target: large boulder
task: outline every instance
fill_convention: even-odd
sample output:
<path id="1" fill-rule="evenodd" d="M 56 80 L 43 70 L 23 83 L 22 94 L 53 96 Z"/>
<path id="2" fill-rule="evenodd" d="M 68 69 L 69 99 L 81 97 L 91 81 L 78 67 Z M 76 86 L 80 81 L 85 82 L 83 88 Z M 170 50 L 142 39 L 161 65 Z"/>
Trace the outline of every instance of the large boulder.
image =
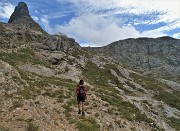
<path id="1" fill-rule="evenodd" d="M 12 67 L 12 66 L 5 62 L 0 60 L 0 96 L 3 95 L 7 94 L 11 94 L 15 92 L 17 92 L 17 88 L 18 86 L 16 82 L 14 81 L 15 79 L 18 80 L 20 79 L 20 76 L 17 70 Z"/>

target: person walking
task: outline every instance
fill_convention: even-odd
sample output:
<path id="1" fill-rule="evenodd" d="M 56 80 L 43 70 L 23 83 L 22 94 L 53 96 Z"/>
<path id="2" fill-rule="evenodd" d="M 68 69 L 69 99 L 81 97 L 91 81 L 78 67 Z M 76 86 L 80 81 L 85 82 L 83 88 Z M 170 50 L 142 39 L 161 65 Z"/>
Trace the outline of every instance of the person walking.
<path id="1" fill-rule="evenodd" d="M 84 110 L 85 106 L 84 108 L 84 104 L 86 97 L 86 88 L 84 84 L 84 81 L 82 80 L 80 80 L 78 85 L 77 86 L 76 91 L 78 106 L 78 110 L 79 108 L 78 114 L 81 114 L 81 111 L 82 111 L 82 115 L 84 116 L 85 114 Z M 82 106 L 82 110 L 81 109 L 81 105 Z"/>

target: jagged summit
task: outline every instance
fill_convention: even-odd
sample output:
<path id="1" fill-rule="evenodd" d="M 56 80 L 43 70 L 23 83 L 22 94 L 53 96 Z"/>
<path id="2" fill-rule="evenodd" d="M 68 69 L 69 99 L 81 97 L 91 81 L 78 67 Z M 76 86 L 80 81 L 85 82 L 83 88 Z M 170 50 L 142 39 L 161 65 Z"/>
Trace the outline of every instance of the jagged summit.
<path id="1" fill-rule="evenodd" d="M 29 12 L 27 4 L 23 2 L 19 2 L 18 5 L 18 7 L 17 5 L 9 20 L 8 23 L 16 23 L 18 19 L 20 19 L 26 17 L 31 17 L 29 14 Z"/>
<path id="2" fill-rule="evenodd" d="M 30 28 L 34 28 L 32 29 L 43 31 L 39 24 L 34 21 L 30 15 L 29 12 L 27 4 L 23 2 L 19 2 L 17 6 L 16 6 L 14 11 L 10 17 L 9 21 L 7 22 L 10 23 L 17 25 L 21 27 Z"/>

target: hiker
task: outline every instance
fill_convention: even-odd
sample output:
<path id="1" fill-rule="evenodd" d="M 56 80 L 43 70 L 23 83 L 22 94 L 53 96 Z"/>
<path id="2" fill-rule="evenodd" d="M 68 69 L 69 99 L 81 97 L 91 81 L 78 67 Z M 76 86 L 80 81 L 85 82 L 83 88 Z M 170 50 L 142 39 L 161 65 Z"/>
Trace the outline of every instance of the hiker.
<path id="1" fill-rule="evenodd" d="M 80 80 L 78 85 L 77 86 L 76 90 L 78 105 L 78 110 L 79 108 L 78 114 L 81 114 L 81 110 L 80 107 L 82 104 L 82 115 L 85 115 L 84 110 L 84 104 L 86 97 L 86 88 L 84 84 L 84 81 L 82 80 Z"/>

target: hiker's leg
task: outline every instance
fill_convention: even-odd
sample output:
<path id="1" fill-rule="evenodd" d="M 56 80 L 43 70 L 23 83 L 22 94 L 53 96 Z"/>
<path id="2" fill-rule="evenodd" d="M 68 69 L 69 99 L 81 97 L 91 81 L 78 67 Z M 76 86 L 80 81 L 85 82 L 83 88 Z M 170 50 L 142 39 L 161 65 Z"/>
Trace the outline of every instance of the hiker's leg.
<path id="1" fill-rule="evenodd" d="M 84 102 L 82 102 L 82 112 L 84 112 Z"/>
<path id="2" fill-rule="evenodd" d="M 80 111 L 80 101 L 78 101 L 78 108 Z"/>
<path id="3" fill-rule="evenodd" d="M 84 107 L 84 102 L 82 102 L 82 115 L 85 116 Z"/>
<path id="4" fill-rule="evenodd" d="M 81 114 L 80 105 L 80 101 L 78 101 L 78 114 Z"/>

